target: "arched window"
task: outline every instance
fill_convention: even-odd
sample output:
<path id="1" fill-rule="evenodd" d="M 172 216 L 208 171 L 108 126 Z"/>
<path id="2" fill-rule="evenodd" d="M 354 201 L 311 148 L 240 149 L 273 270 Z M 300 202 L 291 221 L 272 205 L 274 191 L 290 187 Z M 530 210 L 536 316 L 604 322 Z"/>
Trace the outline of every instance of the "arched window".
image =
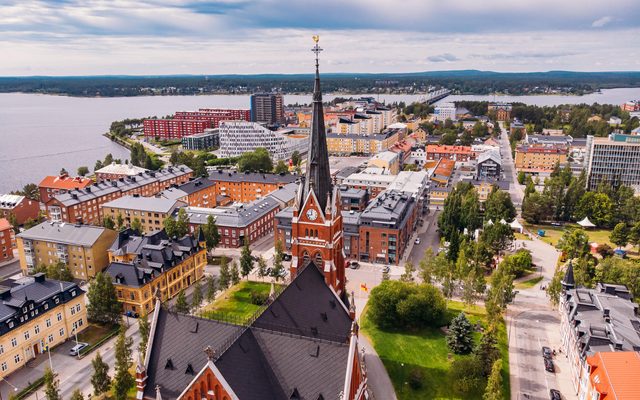
<path id="1" fill-rule="evenodd" d="M 317 239 L 318 235 L 318 231 L 316 228 L 315 232 L 315 236 Z"/>
<path id="2" fill-rule="evenodd" d="M 309 229 L 305 229 L 305 237 L 308 237 L 309 235 Z"/>
<path id="3" fill-rule="evenodd" d="M 323 262 L 322 255 L 320 252 L 317 252 L 314 257 L 314 263 L 318 266 L 322 266 Z"/>
<path id="4" fill-rule="evenodd" d="M 304 251 L 303 256 L 303 261 L 306 262 L 310 260 L 310 256 L 308 252 L 306 251 Z"/>

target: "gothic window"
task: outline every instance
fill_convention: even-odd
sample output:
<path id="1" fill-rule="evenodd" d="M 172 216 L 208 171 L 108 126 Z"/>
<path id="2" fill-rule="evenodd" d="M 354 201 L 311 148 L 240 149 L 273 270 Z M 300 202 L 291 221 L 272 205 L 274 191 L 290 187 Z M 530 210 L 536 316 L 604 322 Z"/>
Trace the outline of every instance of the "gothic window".
<path id="1" fill-rule="evenodd" d="M 305 229 L 305 237 L 308 237 L 309 235 L 309 230 L 307 229 Z"/>
<path id="2" fill-rule="evenodd" d="M 306 251 L 304 251 L 303 256 L 303 261 L 306 262 L 310 260 L 310 256 L 308 252 Z"/>
<path id="3" fill-rule="evenodd" d="M 322 266 L 322 254 L 319 252 L 318 251 L 315 255 L 314 260 L 315 264 L 318 266 Z"/>

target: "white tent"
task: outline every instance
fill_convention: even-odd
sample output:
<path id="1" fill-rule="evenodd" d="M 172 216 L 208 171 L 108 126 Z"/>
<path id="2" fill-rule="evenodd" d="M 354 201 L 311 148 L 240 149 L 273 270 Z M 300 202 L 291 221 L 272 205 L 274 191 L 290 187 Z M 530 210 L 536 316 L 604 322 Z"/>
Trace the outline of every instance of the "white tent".
<path id="1" fill-rule="evenodd" d="M 499 221 L 501 224 L 507 225 L 508 224 L 506 220 L 504 218 Z"/>
<path id="2" fill-rule="evenodd" d="M 521 223 L 516 219 L 514 219 L 514 221 L 509 224 L 512 229 L 517 231 L 520 233 L 524 232 L 523 231 L 523 227 Z"/>
<path id="3" fill-rule="evenodd" d="M 493 225 L 493 222 L 490 218 L 486 223 L 486 225 Z"/>
<path id="4" fill-rule="evenodd" d="M 576 223 L 579 225 L 584 228 L 592 228 L 596 226 L 587 218 L 589 217 L 585 217 L 584 219 Z"/>

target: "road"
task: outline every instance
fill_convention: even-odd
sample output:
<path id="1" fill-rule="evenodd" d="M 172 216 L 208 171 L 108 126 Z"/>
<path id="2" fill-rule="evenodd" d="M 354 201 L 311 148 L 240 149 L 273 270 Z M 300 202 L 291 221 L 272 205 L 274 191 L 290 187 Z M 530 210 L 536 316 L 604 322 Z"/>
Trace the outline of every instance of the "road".
<path id="1" fill-rule="evenodd" d="M 424 254 L 428 248 L 432 248 L 435 253 L 439 249 L 440 239 L 437 229 L 437 221 L 440 211 L 431 210 L 429 214 L 424 217 L 424 226 L 418 229 L 416 234 L 412 237 L 412 241 L 408 250 L 409 252 L 407 259 L 411 261 L 416 267 L 424 256 Z M 414 242 L 416 235 L 420 238 L 420 244 L 416 244 Z"/>
<path id="2" fill-rule="evenodd" d="M 509 183 L 509 192 L 513 202 L 517 209 L 520 209 L 524 196 L 522 187 L 518 184 L 514 161 L 512 155 L 508 134 L 503 122 L 499 122 L 501 129 L 501 136 L 499 140 L 501 157 L 503 162 L 502 167 L 505 178 Z"/>

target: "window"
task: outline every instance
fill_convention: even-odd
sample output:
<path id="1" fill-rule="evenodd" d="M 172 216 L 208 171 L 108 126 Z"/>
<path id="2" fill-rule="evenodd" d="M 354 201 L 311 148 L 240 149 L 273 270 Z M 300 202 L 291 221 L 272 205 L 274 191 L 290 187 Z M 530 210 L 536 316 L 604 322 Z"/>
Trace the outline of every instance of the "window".
<path id="1" fill-rule="evenodd" d="M 24 336 L 25 340 L 29 340 L 30 336 L 30 335 L 29 331 L 25 331 L 24 334 Z"/>
<path id="2" fill-rule="evenodd" d="M 6 362 L 4 362 L 1 364 L 1 368 L 2 372 L 6 372 L 8 370 L 8 366 Z"/>
<path id="3" fill-rule="evenodd" d="M 44 309 L 47 310 L 48 310 L 49 306 L 49 304 L 47 303 L 44 304 Z"/>
<path id="4" fill-rule="evenodd" d="M 39 325 L 35 325 L 34 329 L 34 333 L 37 335 L 38 333 L 39 335 L 40 329 Z"/>
<path id="5" fill-rule="evenodd" d="M 79 302 L 76 306 L 76 312 L 80 312 L 81 308 L 81 304 Z"/>
<path id="6" fill-rule="evenodd" d="M 51 334 L 50 334 L 47 339 L 48 340 L 47 343 L 52 343 L 54 340 L 54 336 Z"/>
<path id="7" fill-rule="evenodd" d="M 75 312 L 75 307 L 71 307 L 70 312 L 71 310 L 71 315 L 75 315 L 76 311 Z"/>
<path id="8" fill-rule="evenodd" d="M 16 347 L 17 345 L 17 337 L 16 339 L 15 337 L 11 339 L 11 341 L 12 347 Z"/>
<path id="9" fill-rule="evenodd" d="M 0 354 L 3 354 L 4 352 L 4 350 L 3 345 L 0 345 Z"/>
<path id="10" fill-rule="evenodd" d="M 18 354 L 14 356 L 14 361 L 17 365 L 21 360 L 20 355 Z"/>
<path id="11" fill-rule="evenodd" d="M 60 328 L 59 333 L 59 334 L 61 337 L 64 336 L 64 328 Z"/>
<path id="12" fill-rule="evenodd" d="M 57 313 L 56 318 L 57 316 L 57 321 L 61 321 L 62 319 L 62 313 Z"/>
<path id="13" fill-rule="evenodd" d="M 52 323 L 51 324 L 51 320 L 50 318 L 46 320 L 46 327 L 51 327 Z"/>

